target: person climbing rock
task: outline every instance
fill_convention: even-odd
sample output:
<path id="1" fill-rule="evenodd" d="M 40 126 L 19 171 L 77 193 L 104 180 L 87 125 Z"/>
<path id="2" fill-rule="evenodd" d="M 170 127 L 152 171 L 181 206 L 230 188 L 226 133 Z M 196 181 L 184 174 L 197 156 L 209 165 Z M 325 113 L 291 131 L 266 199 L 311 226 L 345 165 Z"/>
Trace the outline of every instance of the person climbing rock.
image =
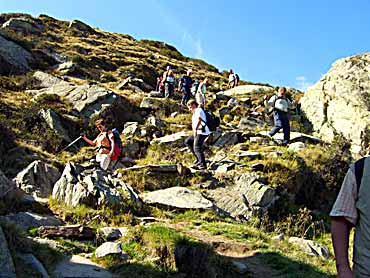
<path id="1" fill-rule="evenodd" d="M 282 144 L 287 145 L 290 139 L 290 132 L 289 113 L 289 109 L 292 105 L 291 101 L 286 97 L 286 87 L 280 87 L 278 91 L 277 95 L 272 96 L 269 100 L 267 100 L 268 96 L 264 96 L 264 102 L 266 106 L 270 108 L 270 113 L 272 113 L 274 121 L 274 126 L 268 134 L 271 137 L 275 135 L 280 129 L 283 129 L 284 138 Z"/>
<path id="2" fill-rule="evenodd" d="M 228 83 L 228 87 L 229 89 L 238 86 L 239 81 L 239 77 L 237 73 L 236 75 L 231 68 L 229 71 Z"/>
<path id="3" fill-rule="evenodd" d="M 199 85 L 198 89 L 195 96 L 196 102 L 198 103 L 199 107 L 204 108 L 207 102 L 206 94 L 207 90 L 208 79 L 206 77 Z"/>
<path id="4" fill-rule="evenodd" d="M 337 272 L 339 278 L 370 277 L 370 262 L 369 258 L 370 250 L 369 240 L 370 236 L 370 211 L 368 207 L 370 195 L 370 176 L 367 174 L 370 173 L 370 157 L 366 157 L 357 161 L 350 166 L 345 177 L 335 203 L 330 213 L 331 219 L 331 227 L 332 241 L 335 255 Z M 350 230 L 355 227 L 355 232 L 353 254 L 353 269 L 350 268 L 348 254 Z"/>
<path id="5" fill-rule="evenodd" d="M 165 95 L 166 98 L 172 98 L 174 94 L 175 77 L 173 71 L 169 65 L 163 75 L 163 79 Z"/>
<path id="6" fill-rule="evenodd" d="M 190 100 L 187 104 L 188 109 L 193 113 L 192 118 L 192 129 L 193 135 L 189 136 L 185 141 L 185 144 L 195 156 L 197 158 L 194 162 L 193 169 L 204 170 L 206 169 L 206 164 L 205 157 L 203 149 L 203 145 L 205 140 L 210 133 L 210 131 L 206 123 L 206 115 L 204 111 L 201 107 L 198 107 L 198 103 L 194 100 Z"/>
<path id="7" fill-rule="evenodd" d="M 98 136 L 93 140 L 88 139 L 85 134 L 81 134 L 82 139 L 83 139 L 89 144 L 98 147 L 98 151 L 96 155 L 96 160 L 99 164 L 100 162 L 100 166 L 103 170 L 107 170 L 109 166 L 111 160 L 111 156 L 113 155 L 115 147 L 114 138 L 114 134 L 106 128 L 106 125 L 104 119 L 100 119 L 95 122 L 96 126 L 100 132 Z"/>
<path id="8" fill-rule="evenodd" d="M 189 69 L 186 74 L 181 78 L 179 82 L 179 86 L 178 90 L 182 92 L 183 95 L 181 103 L 182 105 L 186 106 L 186 105 L 190 98 L 191 94 L 191 89 L 193 82 L 192 78 L 191 77 L 192 71 L 193 70 Z"/>
<path id="9" fill-rule="evenodd" d="M 164 96 L 164 91 L 163 76 L 159 76 L 161 77 L 157 77 L 156 91 L 160 93 L 163 98 Z"/>

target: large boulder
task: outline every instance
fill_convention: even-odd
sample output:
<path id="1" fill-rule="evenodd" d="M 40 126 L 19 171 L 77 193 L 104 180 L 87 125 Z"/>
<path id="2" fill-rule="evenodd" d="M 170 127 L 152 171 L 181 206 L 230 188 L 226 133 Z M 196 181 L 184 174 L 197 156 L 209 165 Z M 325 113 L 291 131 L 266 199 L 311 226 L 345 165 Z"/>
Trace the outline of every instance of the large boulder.
<path id="1" fill-rule="evenodd" d="M 171 187 L 171 188 L 160 190 L 142 194 L 143 201 L 148 204 L 154 205 L 156 204 L 168 206 L 173 208 L 190 209 L 208 209 L 213 207 L 212 202 L 202 196 L 201 193 L 189 189 L 184 187 Z"/>
<path id="2" fill-rule="evenodd" d="M 13 278 L 17 278 L 14 265 L 12 257 L 10 251 L 9 252 L 7 241 L 4 234 L 2 229 L 0 225 L 0 271 L 1 269 L 0 277 Z"/>
<path id="3" fill-rule="evenodd" d="M 230 131 L 228 132 L 224 132 L 217 140 L 213 145 L 217 147 L 221 147 L 222 148 L 226 146 L 230 146 L 239 143 L 239 140 L 240 132 Z"/>
<path id="4" fill-rule="evenodd" d="M 69 83 L 57 77 L 47 73 L 40 71 L 36 71 L 35 73 L 34 71 L 33 77 L 38 83 L 37 85 L 42 88 L 48 88 L 53 86 L 57 84 L 64 83 L 62 84 L 67 84 Z"/>
<path id="5" fill-rule="evenodd" d="M 277 197 L 274 189 L 262 183 L 258 175 L 254 173 L 249 174 L 243 174 L 235 178 L 234 184 L 207 191 L 206 196 L 215 203 L 218 210 L 234 218 L 242 220 L 244 219 L 248 219 L 252 216 L 256 215 L 260 215 L 266 211 L 275 201 Z"/>
<path id="6" fill-rule="evenodd" d="M 86 169 L 80 165 L 70 162 L 68 162 L 65 168 L 60 179 L 54 184 L 53 195 L 54 198 L 71 206 L 75 207 L 82 204 L 93 207 L 113 206 L 117 206 L 123 202 L 127 201 L 140 202 L 138 197 L 132 188 L 116 178 L 113 178 L 104 171 L 100 169 Z"/>
<path id="7" fill-rule="evenodd" d="M 5 198 L 9 198 L 14 197 L 17 190 L 17 189 L 14 183 L 6 177 L 2 171 L 0 169 L 0 199 Z"/>
<path id="8" fill-rule="evenodd" d="M 17 186 L 29 194 L 34 195 L 38 197 L 44 198 L 49 197 L 52 193 L 53 187 L 56 181 L 60 178 L 61 174 L 59 170 L 55 167 L 39 160 L 37 160 L 28 165 L 25 169 L 18 173 L 14 180 Z"/>
<path id="9" fill-rule="evenodd" d="M 0 220 L 5 220 L 5 221 L 13 223 L 23 230 L 27 230 L 33 228 L 37 228 L 43 226 L 59 226 L 63 224 L 60 220 L 53 216 L 48 216 L 50 215 L 44 216 L 36 213 L 26 212 L 20 212 L 18 213 L 14 213 L 4 216 L 1 217 Z"/>
<path id="10" fill-rule="evenodd" d="M 72 141 L 69 136 L 68 133 L 67 129 L 64 127 L 63 122 L 59 114 L 54 111 L 50 109 L 41 109 L 39 113 L 40 117 L 44 120 L 48 127 L 54 131 L 56 135 L 62 139 L 67 142 L 71 142 Z"/>
<path id="11" fill-rule="evenodd" d="M 316 84 L 309 88 L 306 94 L 301 100 L 302 108 L 307 118 L 311 123 L 313 128 L 323 140 L 330 142 L 334 139 L 335 135 L 341 135 L 351 142 L 351 151 L 355 154 L 365 150 L 369 142 L 370 134 L 370 107 L 369 103 L 370 97 L 370 78 L 369 74 L 370 60 L 370 52 L 365 54 L 344 58 L 336 61 L 331 68 Z"/>
<path id="12" fill-rule="evenodd" d="M 65 82 L 61 82 L 63 83 L 58 83 L 53 86 L 39 90 L 33 90 L 28 92 L 32 93 L 36 97 L 37 97 L 43 94 L 55 94 L 65 99 L 71 103 L 74 110 L 77 114 L 87 119 L 91 118 L 93 115 L 97 115 L 101 113 L 104 109 L 108 108 L 114 104 L 119 102 L 120 97 L 113 92 L 102 87 L 95 85 L 76 85 L 71 83 Z"/>
<path id="13" fill-rule="evenodd" d="M 35 22 L 28 18 L 11 18 L 2 25 L 2 28 L 11 30 L 18 31 L 25 33 L 31 33 L 35 34 L 39 33 L 43 30 L 43 26 L 40 25 L 35 23 Z"/>
<path id="14" fill-rule="evenodd" d="M 12 41 L 8 40 L 0 35 L 0 74 L 4 75 L 13 74 L 19 74 L 27 72 L 31 69 L 31 64 L 34 63 L 34 59 L 31 53 L 26 50 L 22 47 Z"/>

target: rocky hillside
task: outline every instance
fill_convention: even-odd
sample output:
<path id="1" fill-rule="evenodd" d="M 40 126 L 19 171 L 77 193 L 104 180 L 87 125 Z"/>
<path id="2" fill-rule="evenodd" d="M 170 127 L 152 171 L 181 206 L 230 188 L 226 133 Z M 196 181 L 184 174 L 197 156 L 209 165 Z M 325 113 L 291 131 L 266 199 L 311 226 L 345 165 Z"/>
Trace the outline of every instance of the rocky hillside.
<path id="1" fill-rule="evenodd" d="M 328 213 L 350 159 L 344 144 L 328 144 L 309 133 L 298 109 L 291 112 L 291 143 L 287 146 L 281 146 L 282 133 L 270 138 L 266 135 L 270 120 L 263 105 L 263 95 L 273 95 L 275 87 L 243 81 L 241 86 L 226 91 L 226 76 L 214 67 L 200 60 L 185 57 L 173 47 L 161 42 L 137 40 L 127 35 L 104 32 L 79 21 L 65 22 L 43 15 L 36 18 L 22 14 L 1 14 L 0 43 L 1 85 L 0 112 L 0 259 L 0 267 L 6 277 L 262 277 L 332 277 L 335 265 L 328 232 Z M 207 109 L 221 117 L 221 126 L 207 139 L 206 156 L 209 167 L 205 172 L 191 168 L 193 156 L 184 146 L 184 140 L 190 133 L 191 115 L 180 103 L 181 96 L 177 93 L 173 99 L 165 99 L 152 92 L 156 78 L 170 63 L 178 77 L 191 67 L 196 79 L 210 78 Z M 123 157 L 106 172 L 94 164 L 95 149 L 80 141 L 65 151 L 59 152 L 83 131 L 92 139 L 98 134 L 93 122 L 99 117 L 105 118 L 110 128 L 118 127 L 123 143 Z M 287 92 L 297 103 L 303 93 L 291 88 Z"/>

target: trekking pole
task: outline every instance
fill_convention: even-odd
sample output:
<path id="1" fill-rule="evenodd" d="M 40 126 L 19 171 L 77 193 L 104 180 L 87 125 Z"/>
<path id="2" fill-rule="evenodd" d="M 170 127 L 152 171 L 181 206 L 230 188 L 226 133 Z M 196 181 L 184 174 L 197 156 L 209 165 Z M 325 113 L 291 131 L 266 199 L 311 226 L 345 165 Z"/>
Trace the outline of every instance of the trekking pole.
<path id="1" fill-rule="evenodd" d="M 56 153 L 56 155 L 60 155 L 59 154 L 73 145 L 83 137 L 81 136 L 80 136 L 77 138 L 72 142 L 61 150 Z"/>

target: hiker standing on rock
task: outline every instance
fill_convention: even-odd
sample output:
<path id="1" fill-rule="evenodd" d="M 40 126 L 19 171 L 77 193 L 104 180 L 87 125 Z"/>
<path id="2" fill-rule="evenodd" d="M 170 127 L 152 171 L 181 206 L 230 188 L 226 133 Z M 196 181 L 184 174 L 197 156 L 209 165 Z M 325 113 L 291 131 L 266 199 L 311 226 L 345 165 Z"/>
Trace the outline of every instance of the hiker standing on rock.
<path id="1" fill-rule="evenodd" d="M 239 77 L 237 73 L 236 75 L 231 68 L 229 71 L 228 83 L 228 87 L 229 89 L 238 86 L 239 81 Z"/>
<path id="2" fill-rule="evenodd" d="M 207 102 L 206 94 L 208 81 L 208 78 L 205 78 L 199 85 L 198 89 L 195 96 L 196 102 L 198 103 L 199 107 L 204 108 Z"/>
<path id="3" fill-rule="evenodd" d="M 165 95 L 166 98 L 172 98 L 174 94 L 175 77 L 173 71 L 170 66 L 167 66 L 167 70 L 164 72 L 162 82 L 164 83 Z"/>
<path id="4" fill-rule="evenodd" d="M 185 107 L 190 98 L 191 94 L 191 89 L 193 82 L 192 78 L 191 77 L 192 71 L 190 68 L 185 75 L 180 79 L 179 86 L 178 90 L 182 92 L 183 95 L 181 103 Z"/>
<path id="5" fill-rule="evenodd" d="M 194 100 L 190 100 L 187 104 L 188 109 L 193 113 L 192 118 L 192 127 L 193 135 L 189 136 L 185 141 L 185 144 L 195 156 L 197 158 L 194 162 L 193 169 L 204 170 L 206 169 L 206 164 L 205 157 L 203 149 L 203 145 L 205 140 L 210 133 L 210 131 L 206 123 L 206 114 L 202 108 L 198 107 L 198 103 Z"/>
<path id="6" fill-rule="evenodd" d="M 335 203 L 330 213 L 332 222 L 331 227 L 332 241 L 335 255 L 337 272 L 339 278 L 361 278 L 370 277 L 370 261 L 369 257 L 370 253 L 370 212 L 369 208 L 370 192 L 370 156 L 359 160 L 350 166 L 344 179 L 342 186 Z M 351 269 L 348 255 L 350 231 L 355 227 L 355 232 L 353 254 L 353 270 Z"/>
<path id="7" fill-rule="evenodd" d="M 100 165 L 100 166 L 103 170 L 107 170 L 111 160 L 111 156 L 113 155 L 115 147 L 115 143 L 114 136 L 113 132 L 108 130 L 106 127 L 105 121 L 102 119 L 100 119 L 95 122 L 96 126 L 100 132 L 100 133 L 96 138 L 95 140 L 91 140 L 84 135 L 86 134 L 81 134 L 81 136 L 88 144 L 99 147 L 98 148 L 98 152 L 96 155 L 96 161 L 101 164 Z"/>
<path id="8" fill-rule="evenodd" d="M 274 119 L 274 126 L 268 134 L 271 137 L 275 135 L 282 127 L 284 135 L 283 145 L 288 145 L 290 138 L 290 132 L 289 113 L 289 109 L 292 105 L 291 101 L 286 97 L 286 87 L 280 87 L 278 91 L 277 95 L 272 96 L 269 100 L 267 100 L 268 96 L 264 96 L 264 101 L 266 106 L 269 107 Z"/>

